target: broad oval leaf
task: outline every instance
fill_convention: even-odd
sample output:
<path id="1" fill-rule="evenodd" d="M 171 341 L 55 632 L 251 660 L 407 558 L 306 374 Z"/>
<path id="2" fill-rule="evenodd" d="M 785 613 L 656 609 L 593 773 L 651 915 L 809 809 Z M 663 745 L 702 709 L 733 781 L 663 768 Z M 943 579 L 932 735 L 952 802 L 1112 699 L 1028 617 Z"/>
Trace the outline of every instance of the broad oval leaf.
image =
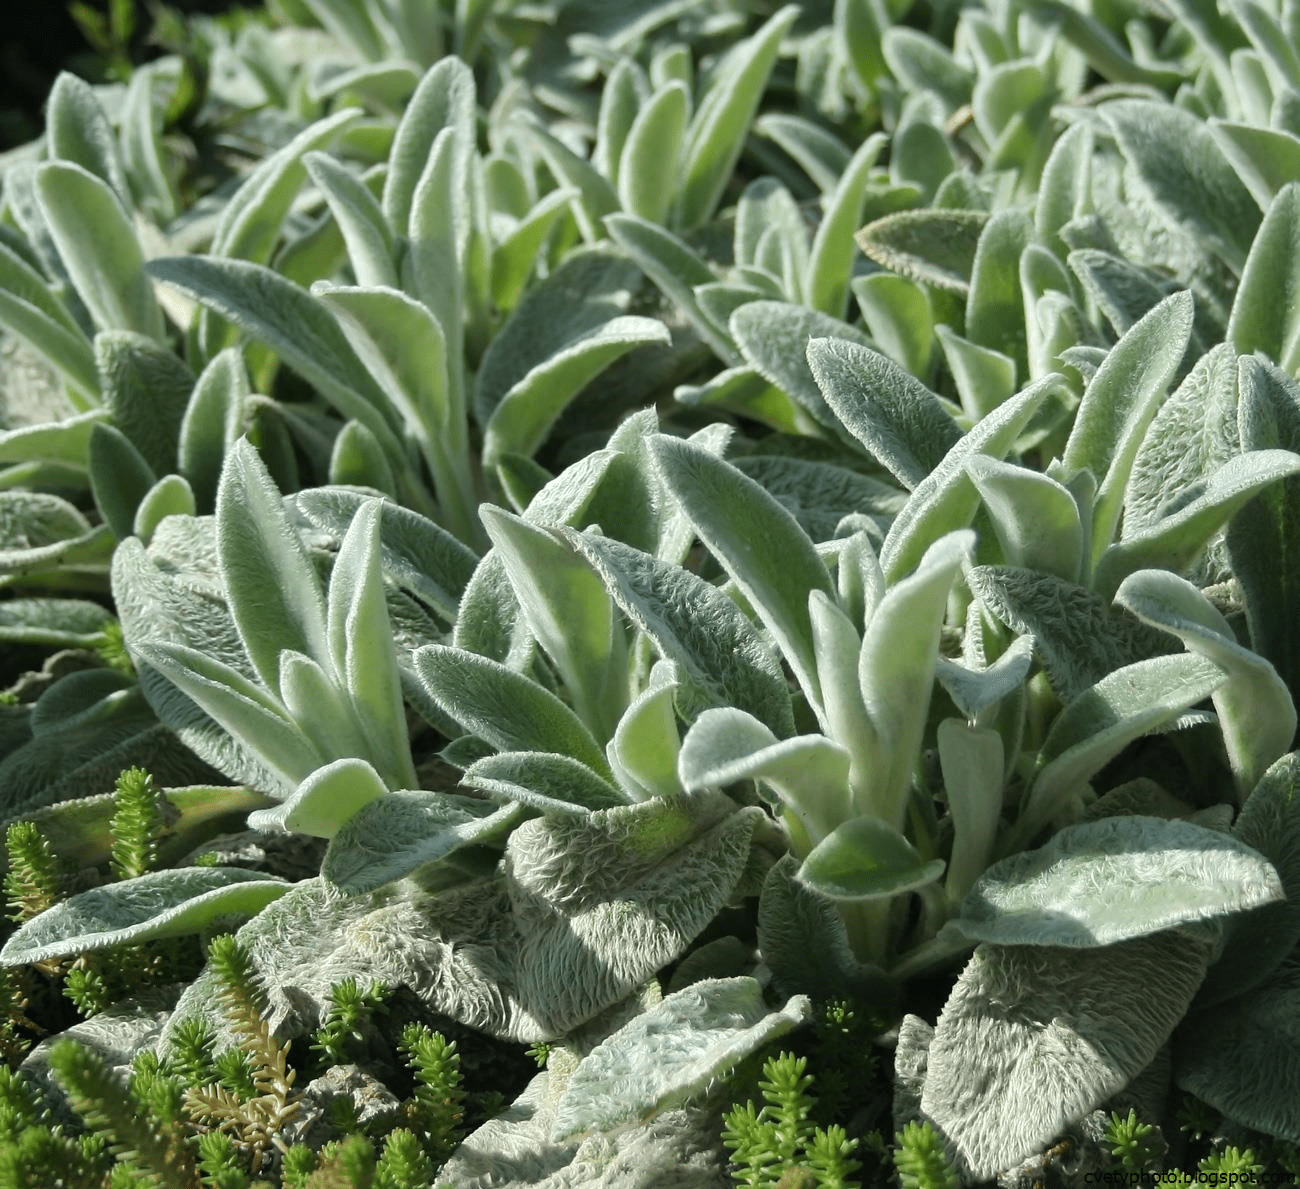
<path id="1" fill-rule="evenodd" d="M 1171 103 L 1132 99 L 1106 103 L 1100 110 L 1116 136 L 1120 149 L 1167 218 L 1210 244 L 1233 269 L 1241 269 L 1260 220 L 1259 208 L 1222 154 L 1211 132 L 1198 118 Z"/>
<path id="2" fill-rule="evenodd" d="M 371 765 L 362 759 L 343 758 L 319 768 L 304 780 L 289 798 L 275 807 L 253 812 L 248 817 L 249 828 L 256 830 L 278 829 L 324 838 L 331 838 L 359 810 L 371 801 L 387 793 L 387 788 Z"/>
<path id="3" fill-rule="evenodd" d="M 513 803 L 498 807 L 484 801 L 445 793 L 399 790 L 366 802 L 335 831 L 321 865 L 321 876 L 326 886 L 350 896 L 365 895 L 405 877 L 426 866 L 453 857 L 462 849 L 496 840 L 524 818 L 525 808 Z"/>
<path id="4" fill-rule="evenodd" d="M 819 842 L 803 861 L 796 878 L 809 888 L 833 900 L 851 902 L 892 897 L 931 884 L 942 876 L 945 866 L 943 859 L 924 860 L 904 836 L 876 817 L 863 815 L 846 820 Z"/>
<path id="5" fill-rule="evenodd" d="M 1148 1065 L 1182 1019 L 1210 960 L 1210 942 L 1177 930 L 1089 950 L 980 945 L 962 973 L 937 1022 L 926 1060 L 920 1110 L 947 1138 L 960 1176 L 972 1183 L 990 1179 L 1043 1150 L 1062 1133 L 1123 1088 Z"/>
<path id="6" fill-rule="evenodd" d="M 959 914 L 943 930 L 971 941 L 999 944 L 1085 948 L 1105 946 L 1193 922 L 1222 917 L 1282 900 L 1286 897 L 1276 870 L 1261 854 L 1232 836 L 1183 821 L 1127 814 L 1063 828 L 1043 847 L 1008 857 L 988 869 L 963 900 Z"/>
<path id="7" fill-rule="evenodd" d="M 532 751 L 508 751 L 485 757 L 469 765 L 462 777 L 463 783 L 496 798 L 503 798 L 544 812 L 583 813 L 606 809 L 625 804 L 629 801 L 619 790 L 585 764 L 571 757 L 552 752 Z"/>
<path id="8" fill-rule="evenodd" d="M 1008 564 L 1054 574 L 1070 582 L 1078 580 L 1083 559 L 1083 531 L 1078 506 L 1068 489 L 1047 475 L 979 454 L 966 459 L 965 466 L 993 520 L 996 534 Z"/>
<path id="9" fill-rule="evenodd" d="M 1040 752 L 1041 767 L 1030 786 L 1029 795 L 1015 828 L 1025 842 L 1059 807 L 1060 798 L 1078 789 L 1136 738 L 1167 723 L 1214 692 L 1228 677 L 1218 665 L 1196 655 L 1160 656 L 1126 666 L 1111 673 L 1074 699 L 1057 715 Z"/>
<path id="10" fill-rule="evenodd" d="M 1294 1056 L 1300 1041 L 1300 972 L 1292 960 L 1253 990 L 1192 1016 L 1176 1038 L 1174 1052 L 1174 1083 L 1235 1122 L 1292 1144 L 1300 1142 L 1300 1085 Z"/>
<path id="11" fill-rule="evenodd" d="M 244 868 L 205 867 L 163 870 L 79 893 L 22 924 L 0 951 L 0 965 L 21 965 L 159 938 L 180 936 L 200 932 L 222 918 L 253 915 L 291 889 L 292 884 Z"/>
<path id="12" fill-rule="evenodd" d="M 759 983 L 751 977 L 703 980 L 666 997 L 662 1002 L 637 1016 L 590 1051 L 573 1072 L 556 1107 L 549 1138 L 558 1143 L 588 1132 L 608 1133 L 646 1120 L 661 1112 L 689 1100 L 727 1074 L 749 1054 L 811 1019 L 812 1008 L 807 996 L 796 996 L 777 1012 L 769 1011 Z"/>

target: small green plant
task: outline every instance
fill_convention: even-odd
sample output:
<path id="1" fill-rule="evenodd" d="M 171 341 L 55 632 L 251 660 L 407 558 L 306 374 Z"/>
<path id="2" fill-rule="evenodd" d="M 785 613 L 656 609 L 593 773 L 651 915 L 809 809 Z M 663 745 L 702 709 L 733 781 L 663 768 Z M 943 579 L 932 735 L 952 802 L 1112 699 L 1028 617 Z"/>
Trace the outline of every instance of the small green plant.
<path id="1" fill-rule="evenodd" d="M 930 1123 L 913 1121 L 907 1124 L 895 1137 L 894 1163 L 903 1189 L 959 1189 L 960 1181 L 945 1155 L 942 1140 Z"/>
<path id="2" fill-rule="evenodd" d="M 1135 1111 L 1131 1107 L 1125 1119 L 1113 1112 L 1107 1127 L 1106 1139 L 1111 1148 L 1112 1155 L 1126 1172 L 1136 1173 L 1149 1167 L 1152 1161 L 1162 1153 L 1164 1146 L 1157 1129 L 1153 1124 L 1138 1121 Z"/>
<path id="3" fill-rule="evenodd" d="M 361 1039 L 361 1025 L 375 1014 L 384 1010 L 385 987 L 380 983 L 373 982 L 363 990 L 355 978 L 347 978 L 336 984 L 331 991 L 331 1006 L 324 1022 L 316 1032 L 311 1048 L 326 1064 L 346 1063 L 350 1046 Z"/>
<path id="4" fill-rule="evenodd" d="M 857 1189 L 861 1182 L 849 1178 L 862 1164 L 852 1156 L 859 1143 L 835 1123 L 823 1129 L 812 1122 L 817 1099 L 810 1092 L 815 1079 L 807 1071 L 807 1058 L 785 1051 L 763 1063 L 763 1078 L 758 1084 L 765 1104 L 757 1110 L 752 1099 L 737 1105 L 724 1115 L 723 1143 L 731 1152 L 732 1175 L 737 1185 L 750 1187 L 773 1186 L 818 1189 Z"/>
<path id="5" fill-rule="evenodd" d="M 402 1106 L 401 1116 L 416 1135 L 421 1136 L 426 1154 L 437 1163 L 444 1161 L 458 1142 L 465 1106 L 465 1093 L 461 1084 L 460 1055 L 455 1044 L 424 1025 L 412 1023 L 403 1029 L 399 1046 L 415 1073 L 417 1084 L 413 1096 Z"/>

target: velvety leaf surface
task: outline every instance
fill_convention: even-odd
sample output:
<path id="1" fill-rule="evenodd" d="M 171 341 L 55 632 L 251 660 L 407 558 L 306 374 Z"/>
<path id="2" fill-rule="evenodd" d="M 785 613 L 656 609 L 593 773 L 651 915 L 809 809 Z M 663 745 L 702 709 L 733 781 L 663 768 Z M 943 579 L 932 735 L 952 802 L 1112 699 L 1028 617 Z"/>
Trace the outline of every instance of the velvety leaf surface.
<path id="1" fill-rule="evenodd" d="M 509 751 L 482 758 L 465 769 L 462 779 L 464 783 L 493 797 L 507 799 L 544 812 L 584 813 L 625 804 L 627 800 L 616 788 L 586 765 L 571 757 L 552 752 L 530 751 Z"/>
<path id="2" fill-rule="evenodd" d="M 1175 1084 L 1223 1113 L 1229 1119 L 1291 1143 L 1300 1142 L 1300 1100 L 1294 1091 L 1300 1086 L 1300 1029 L 1300 970 L 1293 958 L 1250 992 L 1193 1015 L 1175 1038 Z"/>
<path id="3" fill-rule="evenodd" d="M 179 642 L 227 664 L 250 679 L 254 675 L 223 596 L 217 560 L 213 517 L 175 518 L 162 522 L 147 549 L 138 540 L 128 539 L 120 545 L 113 556 L 112 583 L 114 598 L 130 649 L 140 643 Z M 281 779 L 167 679 L 146 665 L 140 671 L 141 689 L 160 721 L 174 730 L 183 742 L 209 763 L 234 780 L 259 788 L 290 792 Z"/>
<path id="4" fill-rule="evenodd" d="M 857 243 L 868 257 L 884 267 L 917 281 L 933 285 L 964 297 L 968 292 L 980 235 L 988 220 L 987 213 L 978 211 L 927 209 L 898 212 L 874 221 L 856 234 Z"/>
<path id="5" fill-rule="evenodd" d="M 1291 610 L 1300 598 L 1300 574 L 1294 559 L 1300 555 L 1300 477 L 1292 477 L 1267 488 L 1253 501 L 1248 514 L 1239 515 L 1229 524 L 1225 536 L 1229 560 L 1243 591 L 1252 648 L 1270 661 L 1291 691 L 1300 690 L 1300 640 L 1291 629 Z M 1239 360 L 1239 423 L 1242 447 L 1247 450 L 1278 448 L 1300 451 L 1300 388 L 1292 378 L 1261 356 L 1249 356 Z"/>
<path id="6" fill-rule="evenodd" d="M 203 931 L 210 923 L 225 916 L 254 914 L 289 890 L 289 884 L 243 868 L 182 868 L 155 872 L 74 895 L 19 927 L 0 951 L 0 963 L 16 965 L 162 937 L 179 936 Z"/>
<path id="7" fill-rule="evenodd" d="M 1281 191 L 1270 205 L 1253 243 L 1233 305 L 1228 328 L 1228 340 L 1238 353 L 1245 355 L 1260 351 L 1291 375 L 1300 364 L 1300 274 L 1296 263 L 1300 256 L 1300 244 L 1297 240 L 1297 226 L 1300 222 L 1300 184 L 1291 184 Z"/>
<path id="8" fill-rule="evenodd" d="M 1145 622 L 1175 634 L 1190 652 L 1212 659 L 1229 677 L 1212 696 L 1240 798 L 1248 797 L 1269 766 L 1291 748 L 1297 725 L 1296 709 L 1290 693 L 1270 663 L 1238 642 L 1229 624 L 1194 585 L 1166 570 L 1143 570 L 1129 576 L 1120 587 L 1115 599 Z"/>
<path id="9" fill-rule="evenodd" d="M 1105 104 L 1104 114 L 1119 142 L 1120 148 L 1167 219 L 1209 242 L 1229 264 L 1239 268 L 1245 260 L 1260 219 L 1259 209 L 1220 151 L 1210 130 L 1199 119 L 1171 104 L 1135 99 Z"/>
<path id="10" fill-rule="evenodd" d="M 858 329 L 836 318 L 791 303 L 759 300 L 746 302 L 730 316 L 729 328 L 747 363 L 769 382 L 791 396 L 823 427 L 840 430 L 840 422 L 828 407 L 807 360 L 807 346 L 812 339 L 829 337 L 854 342 L 865 348 L 872 346 L 868 337 Z"/>
<path id="11" fill-rule="evenodd" d="M 332 983 L 348 976 L 409 987 L 434 1010 L 499 1037 L 527 1042 L 558 1037 L 624 999 L 685 948 L 728 901 L 747 862 L 757 810 L 736 811 L 734 803 L 720 796 L 676 803 L 649 802 L 580 819 L 533 820 L 513 830 L 503 873 L 457 867 L 457 854 L 448 857 L 447 879 L 461 885 L 439 892 L 437 878 L 425 880 L 430 890 L 403 880 L 369 894 L 340 898 L 318 880 L 301 882 L 239 931 L 270 994 L 269 1023 L 283 1035 L 300 1035 L 307 1026 L 293 1005 L 304 994 L 323 1006 Z M 175 1019 L 200 1013 L 225 1036 L 212 971 L 205 971 L 182 995 Z"/>
<path id="12" fill-rule="evenodd" d="M 808 697 L 818 699 L 815 662 L 807 606 L 808 594 L 815 589 L 831 594 L 830 578 L 811 541 L 785 509 L 759 486 L 707 450 L 675 438 L 660 435 L 650 446 L 657 468 L 701 538 L 746 597 L 779 645 Z"/>
<path id="13" fill-rule="evenodd" d="M 1171 640 L 1129 616 L 1112 610 L 1106 602 L 1087 588 L 1052 575 L 1013 567 L 975 566 L 967 572 L 971 588 L 993 614 L 1017 634 L 1033 636 L 1035 650 L 1055 691 L 1064 699 L 1071 699 L 1113 670 L 1140 659 L 1173 651 Z"/>
<path id="14" fill-rule="evenodd" d="M 1185 822 L 1126 815 L 1063 828 L 1043 848 L 1011 856 L 988 869 L 962 903 L 959 915 L 943 927 L 968 939 L 1000 945 L 1045 945 L 1057 947 L 1096 947 L 1140 937 L 1193 921 L 1220 917 L 1280 901 L 1286 893 L 1268 860 L 1234 837 Z"/>
<path id="15" fill-rule="evenodd" d="M 284 801 L 271 809 L 261 810 L 249 815 L 249 828 L 257 830 L 282 830 L 326 838 L 333 837 L 344 823 L 369 802 L 385 794 L 388 790 L 373 768 L 362 759 L 344 758 L 335 761 L 315 771 Z"/>
<path id="16" fill-rule="evenodd" d="M 750 712 L 780 737 L 794 733 L 789 695 L 779 665 L 750 622 L 721 591 L 681 568 L 670 566 L 623 544 L 590 534 L 567 533 L 566 538 L 594 566 L 625 615 L 652 639 L 661 656 L 677 663 L 695 691 L 688 708 L 694 713 L 710 705 L 730 705 Z"/>
<path id="17" fill-rule="evenodd" d="M 1023 833 L 1041 824 L 1062 806 L 1061 799 L 1075 793 L 1133 740 L 1168 723 L 1210 695 L 1227 681 L 1227 675 L 1215 662 L 1189 653 L 1141 660 L 1110 673 L 1071 701 L 1055 718 L 1039 752 L 1040 767 L 1034 777 L 1017 826 Z"/>
<path id="18" fill-rule="evenodd" d="M 891 897 L 932 883 L 942 875 L 945 865 L 942 859 L 925 861 L 905 837 L 876 818 L 863 815 L 845 820 L 809 853 L 797 875 L 802 883 L 833 900 L 848 901 Z"/>
<path id="19" fill-rule="evenodd" d="M 518 805 L 495 806 L 482 800 L 446 793 L 400 790 L 369 800 L 336 829 L 321 865 L 321 875 L 327 887 L 352 897 L 374 892 L 428 865 L 451 857 L 462 848 L 493 841 L 525 816 Z"/>
<path id="20" fill-rule="evenodd" d="M 931 391 L 880 353 L 856 343 L 832 338 L 810 341 L 806 354 L 810 369 L 830 408 L 853 436 L 890 471 L 903 487 L 912 491 L 932 472 L 961 437 L 961 431 Z"/>
<path id="21" fill-rule="evenodd" d="M 158 340 L 163 338 L 163 320 L 144 266 L 144 260 L 136 234 L 118 198 L 108 184 L 76 163 L 56 161 L 39 166 L 35 182 L 41 208 L 64 264 L 100 331 L 114 329 L 134 331 Z"/>
<path id="22" fill-rule="evenodd" d="M 520 996 L 550 1025 L 549 1035 L 560 1035 L 635 989 L 639 982 L 683 950 L 726 903 L 748 859 L 751 835 L 761 811 L 753 807 L 737 811 L 733 802 L 720 795 L 706 795 L 669 802 L 654 801 L 598 812 L 583 818 L 568 815 L 530 820 L 514 830 L 507 845 L 504 872 L 520 946 L 517 958 Z"/>
<path id="23" fill-rule="evenodd" d="M 1122 538 L 1155 524 L 1240 449 L 1237 425 L 1237 357 L 1231 345 L 1221 344 L 1202 356 L 1157 412 L 1136 454 L 1125 494 Z"/>
<path id="24" fill-rule="evenodd" d="M 1197 997 L 1198 1006 L 1209 1006 L 1246 993 L 1266 981 L 1292 951 L 1300 935 L 1300 818 L 1295 801 L 1300 787 L 1300 755 L 1292 751 L 1275 762 L 1252 791 L 1231 829 L 1234 836 L 1268 860 L 1277 872 L 1287 897 L 1243 912 L 1229 921 L 1226 941 L 1219 959 L 1212 965 Z"/>
<path id="25" fill-rule="evenodd" d="M 991 1178 L 1053 1142 L 1065 1130 L 1125 1086 L 1149 1063 L 1183 1016 L 1210 960 L 1210 942 L 1174 931 L 1089 950 L 981 945 L 965 968 L 939 1018 L 928 1053 L 920 1110 L 949 1141 L 960 1175 L 973 1181 Z"/>
<path id="26" fill-rule="evenodd" d="M 417 513 L 392 502 L 384 502 L 380 519 L 379 560 L 386 576 L 450 621 L 454 621 L 460 598 L 478 563 L 472 551 L 441 527 Z M 296 493 L 293 503 L 313 525 L 340 543 L 366 497 L 357 492 L 335 487 L 318 487 Z"/>
<path id="27" fill-rule="evenodd" d="M 679 1104 L 702 1092 L 714 1079 L 726 1076 L 746 1056 L 809 1019 L 812 1007 L 807 997 L 795 996 L 778 1012 L 769 1011 L 760 986 L 753 978 L 708 979 L 669 996 L 597 1045 L 577 1066 L 557 1107 L 551 1130 L 552 1141 L 563 1141 L 590 1131 L 607 1132 L 636 1123 L 660 1111 Z"/>
<path id="28" fill-rule="evenodd" d="M 604 755 L 586 727 L 560 699 L 535 682 L 495 662 L 462 649 L 440 645 L 428 645 L 414 653 L 414 669 L 429 694 L 443 710 L 466 729 L 503 751 L 557 751 L 578 760 L 601 775 L 609 775 Z"/>
<path id="29" fill-rule="evenodd" d="M 800 860 L 787 853 L 770 868 L 764 880 L 758 910 L 758 940 L 763 959 L 772 968 L 775 984 L 786 994 L 804 993 L 818 1000 L 851 992 L 872 1003 L 888 1003 L 897 993 L 897 989 L 878 968 L 864 964 L 852 952 L 842 917 L 833 902 L 796 879 Z"/>
<path id="30" fill-rule="evenodd" d="M 235 444 L 227 457 L 217 495 L 216 540 L 226 598 L 253 667 L 268 690 L 278 689 L 279 658 L 282 649 L 291 648 L 324 664 L 329 662 L 325 599 L 318 578 L 299 537 L 290 524 L 279 493 L 259 453 L 245 439 Z"/>

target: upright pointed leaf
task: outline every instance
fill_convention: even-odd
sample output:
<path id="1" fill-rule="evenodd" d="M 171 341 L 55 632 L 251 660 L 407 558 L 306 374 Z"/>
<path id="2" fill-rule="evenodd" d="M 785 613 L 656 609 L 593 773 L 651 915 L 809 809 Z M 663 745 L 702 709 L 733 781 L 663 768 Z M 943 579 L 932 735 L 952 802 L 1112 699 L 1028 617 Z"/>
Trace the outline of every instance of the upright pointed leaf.
<path id="1" fill-rule="evenodd" d="M 612 602 L 602 582 L 587 563 L 568 546 L 541 529 L 488 505 L 482 516 L 531 629 L 556 666 L 580 715 L 600 741 L 610 739 L 626 704 L 627 695 L 623 640 Z"/>
<path id="2" fill-rule="evenodd" d="M 132 653 L 159 673 L 195 702 L 209 716 L 293 788 L 321 763 L 319 752 L 285 712 L 267 693 L 229 666 L 195 649 L 180 645 L 157 643 L 132 645 Z"/>
<path id="3" fill-rule="evenodd" d="M 303 163 L 313 182 L 322 192 L 347 247 L 348 257 L 359 285 L 397 287 L 398 283 L 393 236 L 379 203 L 366 185 L 330 155 L 318 151 L 304 154 Z"/>
<path id="4" fill-rule="evenodd" d="M 678 223 L 688 229 L 701 225 L 712 215 L 739 156 L 748 129 L 777 58 L 781 42 L 798 14 L 798 8 L 789 4 L 774 14 L 752 37 L 734 48 L 719 68 L 715 80 L 702 99 L 689 128 L 682 187 L 677 208 Z"/>
<path id="5" fill-rule="evenodd" d="M 101 393 L 113 424 L 125 434 L 159 476 L 177 469 L 177 443 L 187 403 L 195 383 L 195 376 L 173 352 L 152 339 L 129 331 L 103 331 L 95 337 L 95 353 Z"/>
<path id="6" fill-rule="evenodd" d="M 665 184 L 665 173 L 671 177 L 676 175 L 682 151 L 689 112 L 690 98 L 686 87 L 679 82 L 673 82 L 659 90 L 641 109 L 631 126 L 619 160 L 617 178 L 620 200 L 624 210 L 654 222 L 663 223 L 675 197 L 673 187 Z"/>
<path id="7" fill-rule="evenodd" d="M 380 564 L 380 531 L 381 501 L 374 498 L 361 506 L 343 538 L 329 582 L 326 628 L 335 671 L 341 678 L 382 775 L 398 787 L 415 787 L 419 783 L 411 758 L 400 683 Z"/>
<path id="8" fill-rule="evenodd" d="M 395 418 L 382 391 L 359 362 L 332 315 L 300 287 L 264 266 L 248 262 L 196 256 L 160 258 L 149 262 L 149 274 L 188 293 L 272 348 L 286 363 L 319 389 L 346 417 L 362 422 L 382 441 L 391 441 L 394 435 L 392 425 Z"/>
<path id="9" fill-rule="evenodd" d="M 177 450 L 177 461 L 181 474 L 190 482 L 200 511 L 207 513 L 214 508 L 218 483 L 226 452 L 239 436 L 245 401 L 252 391 L 249 379 L 238 350 L 230 348 L 213 357 L 194 385 L 181 420 Z"/>
<path id="10" fill-rule="evenodd" d="M 466 63 L 451 55 L 440 61 L 428 71 L 406 107 L 393 142 L 382 200 L 383 211 L 391 228 L 400 234 L 407 229 L 417 184 L 426 167 L 436 136 L 444 127 L 473 128 L 475 92 L 473 76 Z"/>
<path id="11" fill-rule="evenodd" d="M 1188 291 L 1172 295 L 1134 325 L 1111 350 L 1086 390 L 1062 457 L 1070 471 L 1088 470 L 1100 479 L 1093 517 L 1092 558 L 1094 562 L 1113 538 L 1119 522 L 1124 490 L 1145 432 L 1186 349 L 1192 327 L 1192 297 Z"/>
<path id="12" fill-rule="evenodd" d="M 884 356 L 860 344 L 836 338 L 818 338 L 807 344 L 807 359 L 816 382 L 832 411 L 849 432 L 909 490 L 915 489 L 940 462 L 961 437 L 961 431 L 931 391 Z"/>
<path id="13" fill-rule="evenodd" d="M 144 259 L 133 227 L 112 188 L 82 167 L 69 162 L 50 162 L 39 167 L 35 185 L 44 218 L 73 283 L 99 329 L 130 330 L 161 341 L 164 331 L 162 317 L 149 279 L 144 270 Z"/>
<path id="14" fill-rule="evenodd" d="M 1233 304 L 1227 332 L 1228 340 L 1239 354 L 1263 353 L 1292 375 L 1300 365 L 1300 244 L 1300 183 L 1293 183 L 1281 191 L 1269 206 L 1262 224 L 1254 239 Z"/>
<path id="15" fill-rule="evenodd" d="M 833 594 L 829 574 L 813 546 L 791 515 L 758 485 L 714 455 L 678 439 L 660 436 L 651 446 L 656 466 L 702 539 L 744 593 L 785 654 L 812 703 L 820 702 L 807 600 L 811 589 Z"/>
<path id="16" fill-rule="evenodd" d="M 866 775 L 867 787 L 857 792 L 859 812 L 878 816 L 895 829 L 902 828 L 907 792 L 926 724 L 941 633 L 951 586 L 973 547 L 973 535 L 967 530 L 943 537 L 927 550 L 915 572 L 889 588 L 869 620 L 859 656 L 858 675 L 864 704 L 878 740 L 874 764 Z"/>
<path id="17" fill-rule="evenodd" d="M 578 717 L 553 694 L 526 677 L 484 657 L 452 646 L 428 645 L 416 651 L 413 657 L 415 671 L 428 693 L 447 715 L 500 751 L 553 751 L 580 761 L 607 780 L 611 775 L 602 750 Z"/>
<path id="18" fill-rule="evenodd" d="M 57 77 L 46 101 L 46 134 L 51 158 L 79 165 L 108 184 L 123 203 L 130 201 L 117 140 L 109 121 L 91 86 L 75 75 L 63 70 Z"/>
<path id="19" fill-rule="evenodd" d="M 231 447 L 221 478 L 216 505 L 217 545 L 227 602 L 254 669 L 269 690 L 278 690 L 280 651 L 292 648 L 328 666 L 330 662 L 325 602 L 318 578 L 299 537 L 287 520 L 280 495 L 258 454 L 244 438 Z"/>
<path id="20" fill-rule="evenodd" d="M 880 564 L 887 579 L 896 580 L 919 565 L 926 550 L 947 533 L 966 527 L 974 516 L 981 498 L 965 467 L 968 459 L 981 454 L 997 459 L 1010 450 L 1039 406 L 1063 381 L 1055 372 L 1037 381 L 990 412 L 946 452 L 941 462 L 919 483 L 893 521 L 880 550 Z"/>
<path id="21" fill-rule="evenodd" d="M 679 665 L 686 689 L 684 712 L 694 712 L 710 706 L 731 706 L 747 711 L 778 736 L 783 738 L 794 732 L 789 692 L 778 662 L 750 622 L 723 592 L 686 570 L 666 563 L 621 543 L 594 534 L 567 532 L 563 535 L 598 572 L 610 594 L 630 621 L 648 636 L 662 657 Z"/>

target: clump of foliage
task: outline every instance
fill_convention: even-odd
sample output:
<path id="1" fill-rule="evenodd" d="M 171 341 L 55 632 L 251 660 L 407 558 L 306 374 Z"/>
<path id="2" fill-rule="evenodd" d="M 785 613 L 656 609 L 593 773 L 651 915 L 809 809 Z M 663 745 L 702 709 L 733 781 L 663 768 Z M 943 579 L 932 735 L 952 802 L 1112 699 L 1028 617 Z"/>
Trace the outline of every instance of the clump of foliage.
<path id="1" fill-rule="evenodd" d="M 121 90 L 62 75 L 50 94 L 45 138 L 0 162 L 0 381 L 30 398 L 0 432 L 0 638 L 8 664 L 59 649 L 0 706 L 0 804 L 11 818 L 6 1052 L 63 1025 L 37 992 L 57 984 L 108 1027 L 132 966 L 187 984 L 132 1081 L 147 1120 L 125 1118 L 92 1051 L 55 1046 L 52 1061 L 111 1143 L 156 1177 L 361 1184 L 483 1177 L 505 1151 L 516 1186 L 635 1156 L 656 1168 L 718 1162 L 717 1126 L 695 1127 L 720 1080 L 742 1093 L 725 1126 L 735 1168 L 752 1183 L 847 1184 L 880 1171 L 882 1111 L 893 1109 L 894 1170 L 907 1184 L 974 1184 L 1078 1146 L 1059 1133 L 1111 1115 L 1104 1156 L 1140 1172 L 1176 1134 L 1170 1093 L 1140 1122 L 1115 1096 L 1148 1084 L 1193 1094 L 1233 1127 L 1184 1161 L 1245 1170 L 1300 1139 L 1300 1085 L 1273 1058 L 1277 1022 L 1296 1019 L 1300 930 L 1300 658 L 1291 628 L 1300 581 L 1300 322 L 1294 227 L 1300 222 L 1300 81 L 1294 4 L 1241 0 L 1218 13 L 1053 1 L 620 4 L 283 0 L 226 22 L 157 20 L 165 57 L 133 67 L 130 8 L 87 23 Z M 280 1135 L 302 1109 L 299 1074 L 266 1022 L 320 1006 L 312 1069 L 364 1053 L 381 984 L 464 1031 L 400 1031 L 414 1089 L 394 1117 L 363 1127 L 346 1101 L 331 1109 L 337 1140 L 306 1155 Z M 221 818 L 320 859 L 292 876 L 181 860 Z M 548 1049 L 520 1110 L 471 1092 L 474 1033 Z M 238 919 L 199 971 L 166 962 Z M 876 1069 L 879 1034 L 895 1035 L 893 1069 Z"/>

